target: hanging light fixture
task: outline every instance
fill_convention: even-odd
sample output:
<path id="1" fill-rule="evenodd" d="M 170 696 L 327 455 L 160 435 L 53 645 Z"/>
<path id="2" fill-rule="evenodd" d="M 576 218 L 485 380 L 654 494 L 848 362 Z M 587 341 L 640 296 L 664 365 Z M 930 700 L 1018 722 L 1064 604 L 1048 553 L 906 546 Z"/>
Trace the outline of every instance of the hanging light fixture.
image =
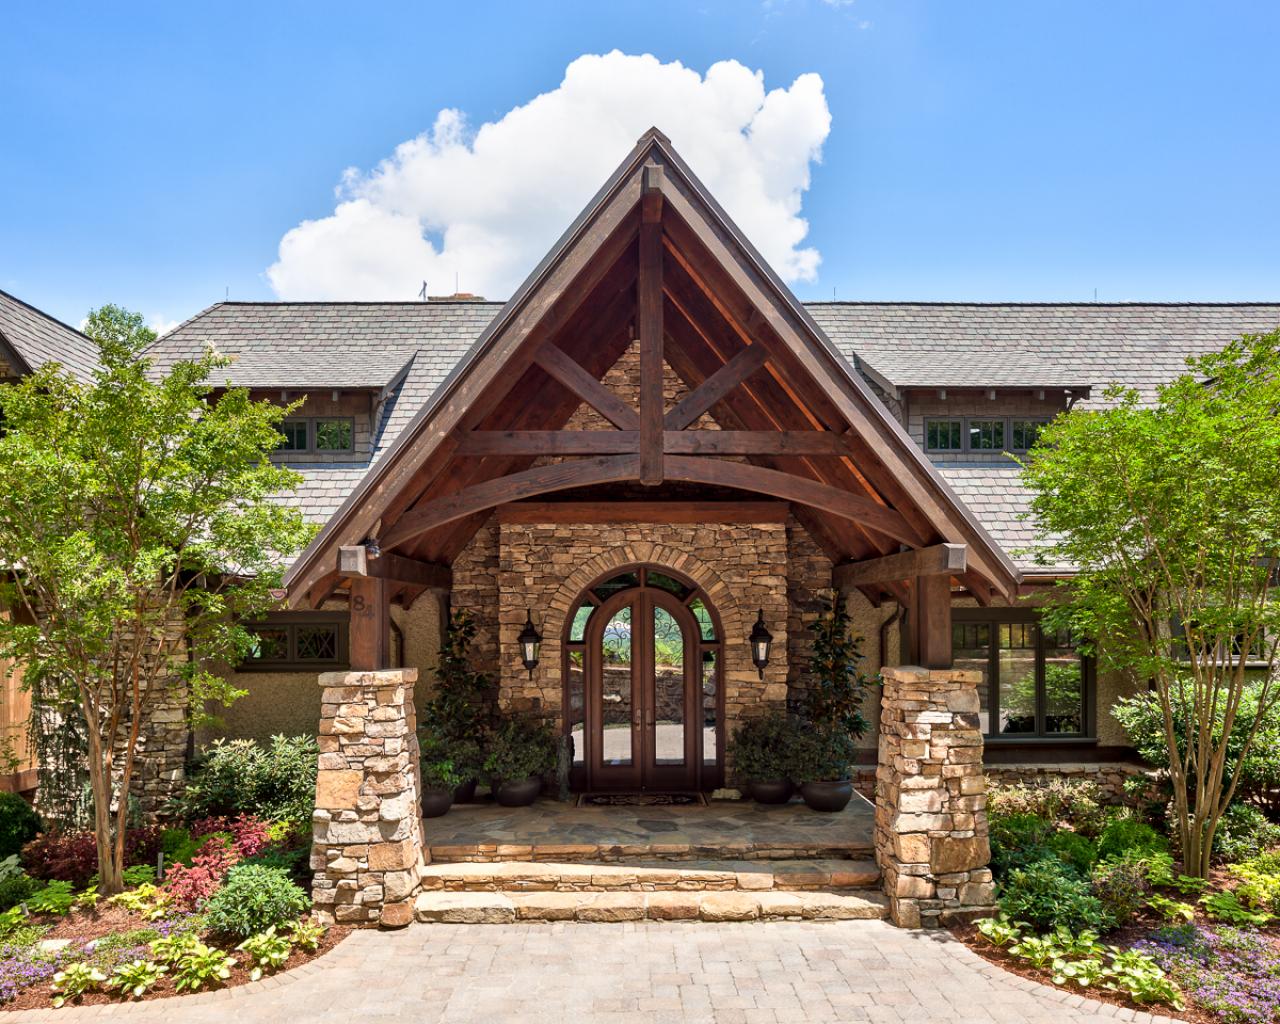
<path id="1" fill-rule="evenodd" d="M 757 621 L 754 625 L 749 637 L 752 660 L 759 672 L 761 679 L 769 660 L 770 650 L 773 637 L 765 625 L 763 615 L 763 610 L 759 608 Z"/>
<path id="2" fill-rule="evenodd" d="M 540 648 L 542 637 L 533 623 L 531 617 L 531 610 L 527 610 L 526 622 L 518 638 L 523 663 L 529 673 L 531 679 L 534 670 L 539 662 Z"/>

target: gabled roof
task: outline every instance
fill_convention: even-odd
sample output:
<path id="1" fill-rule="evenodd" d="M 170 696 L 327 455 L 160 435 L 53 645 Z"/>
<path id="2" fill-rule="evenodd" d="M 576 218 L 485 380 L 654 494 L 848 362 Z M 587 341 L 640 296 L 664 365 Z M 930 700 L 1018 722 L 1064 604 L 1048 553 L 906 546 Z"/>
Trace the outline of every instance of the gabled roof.
<path id="1" fill-rule="evenodd" d="M 625 415 L 614 439 L 597 436 L 616 456 L 535 465 L 534 448 L 484 448 L 499 441 L 544 445 L 582 402 L 583 377 L 599 379 L 627 347 L 635 330 L 641 338 L 641 393 L 645 394 L 645 325 L 657 314 L 670 340 L 666 362 L 694 389 L 744 355 L 760 371 L 740 396 L 716 399 L 717 420 L 729 423 L 727 441 L 756 443 L 771 432 L 792 431 L 790 441 L 826 445 L 826 457 L 784 456 L 790 448 L 750 447 L 743 462 L 671 453 L 698 448 L 666 449 L 667 479 L 784 496 L 801 506 L 844 511 L 812 520 L 820 542 L 856 559 L 894 552 L 907 537 L 913 545 L 945 540 L 970 546 L 970 577 L 1007 594 L 1017 587 L 1018 572 L 930 464 L 657 130 L 649 132 L 475 343 L 285 576 L 292 603 L 321 600 L 337 582 L 337 548 L 372 537 L 415 558 L 445 560 L 461 529 L 473 532 L 488 506 L 553 490 L 641 479 L 646 471 L 643 397 L 639 454 L 630 454 Z M 656 227 L 661 257 L 655 264 L 642 254 Z M 657 282 L 659 315 L 643 296 L 646 280 Z M 690 440 L 649 435 L 659 445 Z"/>
<path id="2" fill-rule="evenodd" d="M 92 340 L 80 332 L 4 291 L 0 291 L 0 341 L 24 364 L 15 368 L 28 374 L 48 363 L 56 362 L 78 377 L 87 379 L 99 366 L 96 348 Z"/>
<path id="3" fill-rule="evenodd" d="M 988 388 L 1091 387 L 1091 402 L 1098 403 L 1107 384 L 1118 382 L 1138 389 L 1145 397 L 1152 398 L 1157 387 L 1184 372 L 1186 357 L 1215 351 L 1243 333 L 1264 333 L 1280 327 L 1280 303 L 887 303 L 823 302 L 808 304 L 809 312 L 847 357 L 893 393 L 902 388 Z"/>

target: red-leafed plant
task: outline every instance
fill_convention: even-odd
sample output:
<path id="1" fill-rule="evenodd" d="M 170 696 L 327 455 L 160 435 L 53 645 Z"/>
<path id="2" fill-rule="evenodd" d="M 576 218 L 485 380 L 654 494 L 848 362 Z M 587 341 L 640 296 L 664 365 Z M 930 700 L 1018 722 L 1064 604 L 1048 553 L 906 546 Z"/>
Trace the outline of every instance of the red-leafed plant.
<path id="1" fill-rule="evenodd" d="M 184 909 L 193 910 L 209 899 L 221 886 L 228 872 L 240 859 L 240 855 L 233 844 L 221 835 L 212 835 L 197 851 L 190 867 L 182 864 L 174 864 L 169 870 L 163 889 L 171 896 L 175 903 Z"/>
<path id="2" fill-rule="evenodd" d="M 71 881 L 78 887 L 84 887 L 92 877 L 99 873 L 98 846 L 94 833 L 87 831 L 65 833 L 45 833 L 26 845 L 21 854 L 23 866 L 33 878 Z M 162 828 L 157 825 L 129 829 L 126 834 L 124 844 L 126 864 L 153 864 L 161 847 Z"/>
<path id="3" fill-rule="evenodd" d="M 259 853 L 270 844 L 269 823 L 252 814 L 241 814 L 233 819 L 227 816 L 211 816 L 194 822 L 189 830 L 194 838 L 216 834 L 229 835 L 240 857 L 250 857 Z"/>

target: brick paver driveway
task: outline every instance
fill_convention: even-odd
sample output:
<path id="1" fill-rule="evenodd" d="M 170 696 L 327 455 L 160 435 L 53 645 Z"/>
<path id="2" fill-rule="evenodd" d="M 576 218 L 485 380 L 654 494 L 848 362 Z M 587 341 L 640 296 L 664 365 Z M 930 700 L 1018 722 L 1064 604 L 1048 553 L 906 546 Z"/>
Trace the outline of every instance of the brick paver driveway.
<path id="1" fill-rule="evenodd" d="M 878 921 L 751 924 L 666 923 L 521 925 L 417 925 L 396 933 L 357 932 L 324 958 L 286 975 L 223 992 L 138 1004 L 0 1015 L 3 1024 L 49 1019 L 74 1021 L 104 1014 L 140 1024 L 264 1024 L 361 1021 L 476 1022 L 651 1024 L 700 1021 L 709 1024 L 771 1024 L 775 1022 L 858 1021 L 964 1024 L 968 1022 L 1058 1022 L 1116 1016 L 1129 1020 L 1151 1019 L 1028 983 L 992 967 L 946 936 L 899 930 Z"/>

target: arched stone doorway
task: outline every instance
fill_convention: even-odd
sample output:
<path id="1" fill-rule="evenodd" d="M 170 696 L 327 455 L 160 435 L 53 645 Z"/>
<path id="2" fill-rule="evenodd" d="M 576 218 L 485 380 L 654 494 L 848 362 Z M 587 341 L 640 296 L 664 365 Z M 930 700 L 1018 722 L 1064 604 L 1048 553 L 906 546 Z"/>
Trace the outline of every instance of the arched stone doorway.
<path id="1" fill-rule="evenodd" d="M 564 730 L 574 743 L 571 785 L 577 791 L 671 792 L 715 789 L 724 783 L 724 739 L 723 632 L 717 611 L 697 582 L 665 566 L 642 564 L 617 569 L 586 586 L 570 610 L 562 638 Z"/>

